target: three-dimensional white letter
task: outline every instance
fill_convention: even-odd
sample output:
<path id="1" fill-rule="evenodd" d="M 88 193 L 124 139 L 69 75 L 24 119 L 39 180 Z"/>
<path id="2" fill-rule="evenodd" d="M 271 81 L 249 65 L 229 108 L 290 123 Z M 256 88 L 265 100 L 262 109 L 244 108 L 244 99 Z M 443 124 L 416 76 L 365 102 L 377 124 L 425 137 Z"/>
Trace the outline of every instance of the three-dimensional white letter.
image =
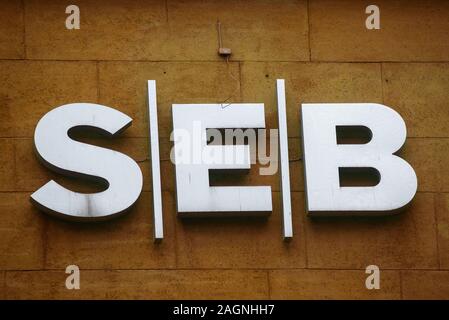
<path id="1" fill-rule="evenodd" d="M 406 137 L 406 126 L 400 115 L 392 109 L 381 104 L 362 103 L 358 104 L 302 104 L 302 125 L 303 137 L 305 178 L 307 198 L 307 211 L 313 215 L 323 215 L 341 212 L 345 214 L 354 214 L 358 212 L 362 212 L 377 214 L 402 208 L 412 200 L 417 190 L 417 178 L 414 170 L 406 161 L 394 154 L 404 144 Z M 380 180 L 377 185 L 366 187 L 356 187 L 340 186 L 339 168 L 373 168 L 379 172 Z M 372 134 L 371 140 L 364 144 L 337 144 L 336 126 L 363 126 L 369 129 Z"/>

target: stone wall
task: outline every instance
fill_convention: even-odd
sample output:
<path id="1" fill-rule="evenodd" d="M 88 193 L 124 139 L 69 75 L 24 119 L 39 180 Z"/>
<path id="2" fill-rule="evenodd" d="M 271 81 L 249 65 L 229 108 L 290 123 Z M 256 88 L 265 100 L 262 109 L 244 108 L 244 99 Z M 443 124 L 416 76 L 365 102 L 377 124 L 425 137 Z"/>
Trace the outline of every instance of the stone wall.
<path id="1" fill-rule="evenodd" d="M 449 1 L 375 1 L 381 11 L 381 30 L 367 30 L 365 9 L 372 1 L 270 1 L 266 0 L 234 1 L 98 1 L 76 0 L 81 12 L 81 30 L 67 30 L 65 9 L 71 1 L 0 1 L 0 298 L 229 298 L 298 299 L 339 298 L 374 299 L 449 298 Z M 255 168 L 241 181 L 243 185 L 272 185 L 274 209 L 269 219 L 205 219 L 184 221 L 176 217 L 173 165 L 170 160 L 171 103 L 264 102 L 268 128 L 277 128 L 275 81 L 278 77 L 286 80 L 294 236 L 290 243 L 282 242 L 278 176 L 260 176 Z M 415 168 L 419 182 L 418 192 L 410 208 L 397 216 L 372 218 L 340 218 L 313 220 L 305 216 L 300 136 L 299 107 L 302 102 L 377 102 L 390 106 L 402 115 L 407 125 L 408 139 L 400 154 Z M 30 194 L 51 179 L 78 191 L 96 190 L 94 186 L 56 175 L 42 166 L 34 155 L 32 138 L 36 123 L 45 113 L 57 106 L 72 102 L 93 102 L 117 108 L 133 118 L 133 124 L 120 138 L 109 140 L 86 137 L 99 145 L 124 152 L 138 162 L 144 175 L 144 191 L 134 208 L 127 215 L 112 221 L 88 225 L 61 221 L 37 211 L 29 201 Z M 148 129 L 145 81 L 149 79 L 157 79 L 165 238 L 159 245 L 152 242 L 152 204 L 150 164 L 148 160 Z M 66 290 L 64 269 L 73 263 L 81 268 L 81 290 Z M 381 268 L 381 290 L 365 289 L 365 266 L 376 264 Z M 228 64 L 217 55 L 216 19 L 222 22 L 224 45 L 234 51 Z"/>

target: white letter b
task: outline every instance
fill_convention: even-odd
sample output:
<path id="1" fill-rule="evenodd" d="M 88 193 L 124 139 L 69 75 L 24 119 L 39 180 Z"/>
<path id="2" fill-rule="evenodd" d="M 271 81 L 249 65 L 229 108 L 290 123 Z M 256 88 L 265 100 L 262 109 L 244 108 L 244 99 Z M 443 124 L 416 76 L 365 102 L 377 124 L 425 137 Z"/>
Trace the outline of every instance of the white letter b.
<path id="1" fill-rule="evenodd" d="M 406 127 L 404 121 L 398 113 L 389 107 L 379 104 L 359 103 L 361 104 L 302 104 L 302 123 L 304 150 L 304 162 L 308 213 L 314 215 L 325 215 L 343 212 L 355 215 L 361 212 L 378 214 L 402 208 L 412 200 L 417 190 L 417 178 L 414 170 L 406 161 L 394 154 L 404 144 L 406 137 Z M 341 168 L 373 168 L 379 173 L 380 179 L 378 184 L 374 186 L 341 186 L 340 177 Z M 371 138 L 369 142 L 362 144 L 337 144 L 337 126 L 355 126 L 368 128 L 371 132 Z"/>

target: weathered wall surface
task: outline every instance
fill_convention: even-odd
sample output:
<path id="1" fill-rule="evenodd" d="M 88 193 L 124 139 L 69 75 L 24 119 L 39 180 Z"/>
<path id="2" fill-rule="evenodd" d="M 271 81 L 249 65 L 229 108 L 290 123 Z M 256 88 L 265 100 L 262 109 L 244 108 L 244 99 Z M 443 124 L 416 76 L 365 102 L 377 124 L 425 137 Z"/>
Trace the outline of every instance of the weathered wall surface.
<path id="1" fill-rule="evenodd" d="M 156 1 L 75 1 L 81 11 L 81 30 L 66 30 L 65 25 L 67 1 L 24 1 L 0 1 L 0 298 L 301 298 L 364 298 L 368 299 L 449 298 L 449 1 L 375 1 L 381 11 L 381 30 L 366 30 L 365 9 L 372 1 L 182 1 L 178 0 Z M 274 212 L 267 220 L 241 219 L 207 219 L 183 221 L 175 216 L 174 168 L 170 161 L 171 103 L 232 102 L 264 102 L 268 128 L 277 128 L 275 86 L 276 78 L 286 78 L 292 197 L 295 235 L 290 243 L 282 242 L 278 176 L 260 176 L 255 168 L 241 181 L 244 185 L 267 184 L 273 187 Z M 394 217 L 312 220 L 305 216 L 300 138 L 299 105 L 304 102 L 378 102 L 393 107 L 404 117 L 408 127 L 408 139 L 401 154 L 417 171 L 420 190 L 408 211 Z M 104 104 L 125 112 L 134 119 L 133 124 L 120 138 L 96 143 L 126 153 L 140 163 L 144 176 L 144 191 L 135 207 L 126 215 L 113 221 L 91 225 L 63 222 L 37 211 L 29 201 L 29 195 L 51 178 L 78 191 L 94 187 L 56 175 L 44 168 L 34 156 L 32 138 L 36 122 L 53 107 L 72 102 L 90 102 Z M 165 228 L 166 237 L 160 245 L 152 242 L 151 177 L 148 149 L 146 82 L 149 78 L 157 80 Z M 66 290 L 64 269 L 72 263 L 81 268 L 81 290 Z M 229 65 L 217 55 L 216 19 L 222 21 L 224 44 L 234 51 Z M 372 264 L 381 267 L 381 290 L 365 289 L 365 267 Z"/>

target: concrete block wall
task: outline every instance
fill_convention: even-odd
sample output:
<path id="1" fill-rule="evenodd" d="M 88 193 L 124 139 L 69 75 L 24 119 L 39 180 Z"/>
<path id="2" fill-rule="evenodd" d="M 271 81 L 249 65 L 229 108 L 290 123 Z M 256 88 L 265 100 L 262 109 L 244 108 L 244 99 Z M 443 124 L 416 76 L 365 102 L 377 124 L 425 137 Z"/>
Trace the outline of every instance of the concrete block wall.
<path id="1" fill-rule="evenodd" d="M 381 12 L 381 30 L 367 30 L 365 9 L 372 1 L 329 0 L 167 1 L 74 1 L 81 9 L 81 30 L 67 30 L 65 9 L 70 1 L 0 1 L 0 298 L 13 299 L 131 298 L 144 299 L 158 298 L 373 299 L 449 298 L 449 1 L 375 1 Z M 240 181 L 245 185 L 272 185 L 274 209 L 269 219 L 206 219 L 185 221 L 175 217 L 174 168 L 170 161 L 171 103 L 265 102 L 267 128 L 277 128 L 275 81 L 278 77 L 286 80 L 294 236 L 290 243 L 282 242 L 278 176 L 259 176 L 256 168 Z M 300 138 L 299 105 L 304 102 L 377 102 L 393 107 L 406 121 L 409 136 L 401 155 L 416 169 L 420 188 L 411 207 L 400 215 L 390 217 L 312 220 L 305 216 Z M 108 140 L 86 137 L 96 144 L 124 152 L 139 162 L 144 176 L 144 191 L 134 208 L 127 215 L 112 221 L 90 225 L 64 222 L 39 212 L 29 202 L 30 194 L 51 179 L 78 191 L 96 190 L 94 186 L 57 175 L 44 168 L 34 156 L 32 138 L 36 123 L 45 113 L 57 106 L 72 102 L 94 102 L 117 108 L 133 118 L 133 124 L 120 138 Z M 164 216 L 166 237 L 160 245 L 152 242 L 152 204 L 150 164 L 148 160 L 148 130 L 145 81 L 149 79 L 157 79 Z M 81 290 L 66 290 L 64 269 L 72 263 L 81 268 Z M 381 268 L 381 290 L 365 289 L 365 266 L 376 264 Z M 216 19 L 222 22 L 224 44 L 234 52 L 228 64 L 217 55 Z"/>

